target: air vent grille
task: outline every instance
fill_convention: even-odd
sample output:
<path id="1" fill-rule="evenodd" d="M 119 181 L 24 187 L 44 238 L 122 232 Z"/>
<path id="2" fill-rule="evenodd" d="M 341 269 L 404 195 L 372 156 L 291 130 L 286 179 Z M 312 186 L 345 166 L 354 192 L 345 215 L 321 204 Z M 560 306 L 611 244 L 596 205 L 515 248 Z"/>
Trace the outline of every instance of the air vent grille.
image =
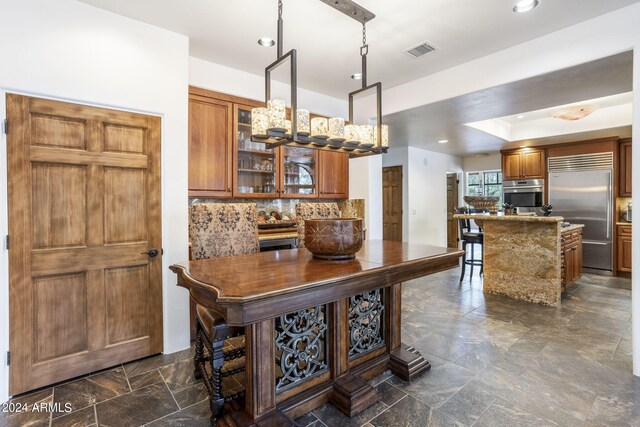
<path id="1" fill-rule="evenodd" d="M 558 157 L 550 157 L 548 160 L 548 168 L 549 172 L 579 171 L 580 170 L 611 169 L 613 168 L 613 152 L 607 152 L 605 153 L 588 154 Z"/>
<path id="2" fill-rule="evenodd" d="M 438 48 L 434 45 L 426 41 L 404 51 L 416 58 L 417 58 L 422 56 L 430 52 L 437 50 Z"/>

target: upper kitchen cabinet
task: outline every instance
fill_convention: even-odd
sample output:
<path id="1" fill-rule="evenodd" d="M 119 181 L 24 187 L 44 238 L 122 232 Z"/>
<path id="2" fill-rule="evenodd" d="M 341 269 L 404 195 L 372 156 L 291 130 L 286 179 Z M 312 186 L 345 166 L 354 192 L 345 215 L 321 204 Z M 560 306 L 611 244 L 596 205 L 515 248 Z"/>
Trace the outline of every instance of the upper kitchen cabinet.
<path id="1" fill-rule="evenodd" d="M 286 198 L 318 198 L 317 166 L 319 150 L 297 147 L 281 146 L 282 167 L 281 182 L 280 187 L 282 190 L 281 197 Z"/>
<path id="2" fill-rule="evenodd" d="M 265 143 L 251 142 L 251 106 L 235 104 L 234 108 L 235 122 L 234 146 L 236 154 L 236 166 L 233 171 L 234 175 L 234 186 L 233 193 L 234 197 L 267 198 L 278 197 L 281 189 L 278 177 L 280 166 L 279 156 L 280 150 L 266 148 Z"/>
<path id="3" fill-rule="evenodd" d="M 619 193 L 619 197 L 631 197 L 632 195 L 632 142 L 631 138 L 620 139 L 619 150 Z"/>
<path id="4" fill-rule="evenodd" d="M 335 153 L 328 151 L 319 151 L 318 176 L 319 197 L 333 199 L 348 198 L 349 182 L 349 156 L 345 153 Z"/>
<path id="5" fill-rule="evenodd" d="M 188 148 L 188 179 L 189 197 L 232 197 L 232 145 L 233 107 L 232 103 L 212 98 L 199 93 L 189 92 L 189 116 L 188 131 L 189 135 Z"/>
<path id="6" fill-rule="evenodd" d="M 545 172 L 545 149 L 525 148 L 524 149 L 512 150 L 502 152 L 502 166 L 503 180 L 512 180 L 533 179 L 544 178 Z"/>
<path id="7" fill-rule="evenodd" d="M 316 150 L 311 148 L 282 146 L 271 150 L 263 143 L 251 141 L 251 110 L 265 103 L 197 88 L 189 87 L 189 198 L 295 198 L 320 198 L 333 199 L 348 198 L 348 154 Z"/>

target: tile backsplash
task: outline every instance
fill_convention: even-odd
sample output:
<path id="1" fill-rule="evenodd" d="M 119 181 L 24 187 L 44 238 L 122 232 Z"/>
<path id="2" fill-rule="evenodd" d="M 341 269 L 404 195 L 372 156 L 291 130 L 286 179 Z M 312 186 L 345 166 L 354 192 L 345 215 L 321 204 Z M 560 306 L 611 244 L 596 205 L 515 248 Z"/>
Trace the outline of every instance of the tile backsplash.
<path id="1" fill-rule="evenodd" d="M 364 200 L 360 199 L 338 200 L 324 199 L 320 200 L 302 199 L 220 199 L 194 198 L 189 200 L 189 204 L 196 203 L 243 203 L 252 202 L 256 203 L 257 209 L 259 211 L 263 210 L 267 212 L 276 211 L 283 215 L 291 216 L 295 214 L 295 207 L 298 202 L 336 202 L 340 206 L 340 210 L 343 212 L 343 216 L 359 216 L 360 212 L 364 217 Z"/>

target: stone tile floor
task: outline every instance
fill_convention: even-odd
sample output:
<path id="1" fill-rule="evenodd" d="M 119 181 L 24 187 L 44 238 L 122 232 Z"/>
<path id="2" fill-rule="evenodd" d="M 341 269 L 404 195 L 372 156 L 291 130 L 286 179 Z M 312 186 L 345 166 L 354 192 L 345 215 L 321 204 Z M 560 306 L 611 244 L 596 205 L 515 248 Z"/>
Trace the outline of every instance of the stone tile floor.
<path id="1" fill-rule="evenodd" d="M 563 296 L 562 307 L 557 309 L 515 301 L 482 293 L 482 280 L 476 276 L 458 286 L 459 270 L 451 270 L 404 284 L 403 342 L 413 344 L 432 364 L 432 370 L 411 383 L 406 383 L 388 372 L 371 381 L 382 393 L 383 399 L 356 417 L 347 418 L 330 405 L 325 405 L 296 420 L 302 426 L 559 426 L 640 426 L 640 379 L 631 375 L 631 280 L 587 274 Z M 0 426 L 203 426 L 208 425 L 209 409 L 205 389 L 192 375 L 192 348 L 175 354 L 157 356 L 126 364 L 14 399 L 12 403 L 69 403 L 73 412 L 51 412 L 0 413 Z"/>

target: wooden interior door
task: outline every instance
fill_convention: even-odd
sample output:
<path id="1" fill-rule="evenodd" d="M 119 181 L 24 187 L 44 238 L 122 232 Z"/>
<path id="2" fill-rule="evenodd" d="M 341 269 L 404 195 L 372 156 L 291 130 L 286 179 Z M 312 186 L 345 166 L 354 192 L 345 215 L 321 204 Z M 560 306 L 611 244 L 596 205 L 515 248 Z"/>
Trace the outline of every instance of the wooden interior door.
<path id="1" fill-rule="evenodd" d="M 458 201 L 458 181 L 457 174 L 451 173 L 447 175 L 447 247 L 452 248 L 458 248 L 458 230 L 457 221 L 453 217 Z"/>
<path id="2" fill-rule="evenodd" d="M 10 300 L 10 394 L 16 394 L 162 351 L 161 214 L 160 207 L 160 118 L 137 114 L 15 95 L 7 95 L 8 138 L 8 188 L 10 247 L 9 256 Z M 152 247 L 159 252 L 155 257 L 150 256 Z"/>
<path id="3" fill-rule="evenodd" d="M 402 166 L 383 167 L 383 239 L 387 240 L 402 241 L 402 207 L 403 203 L 402 182 Z"/>

